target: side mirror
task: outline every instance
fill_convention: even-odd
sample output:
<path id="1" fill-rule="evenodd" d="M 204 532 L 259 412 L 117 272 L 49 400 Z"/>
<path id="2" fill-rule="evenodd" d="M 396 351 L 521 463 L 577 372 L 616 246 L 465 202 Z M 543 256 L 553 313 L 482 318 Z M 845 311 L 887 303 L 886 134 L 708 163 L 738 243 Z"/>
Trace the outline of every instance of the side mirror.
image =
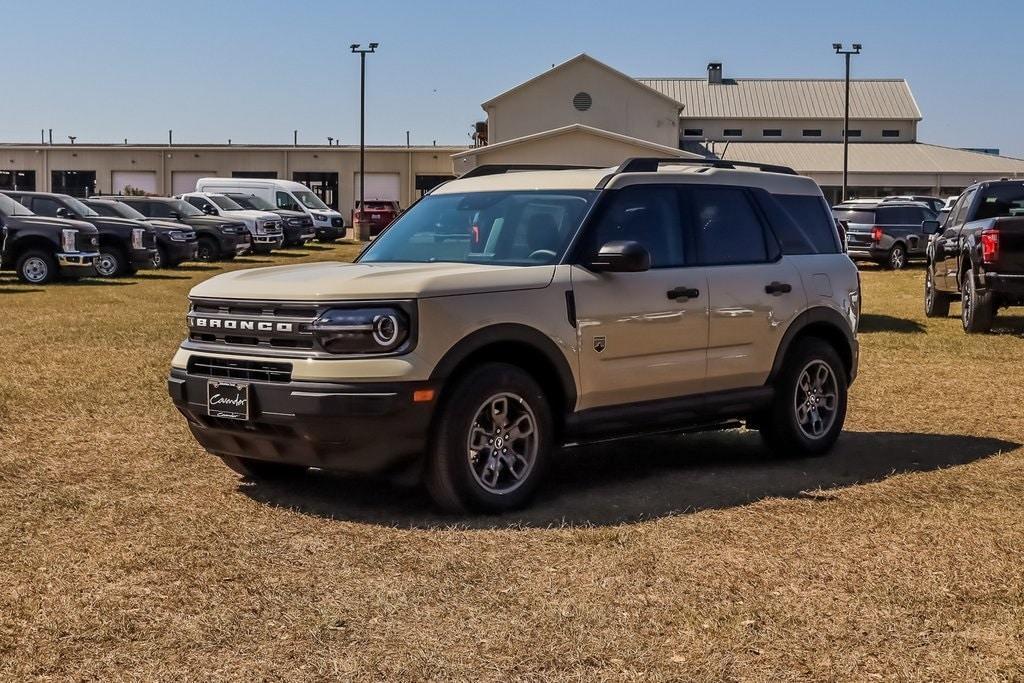
<path id="1" fill-rule="evenodd" d="M 73 214 L 65 207 L 59 207 L 56 211 L 56 217 L 60 218 L 69 219 L 73 218 Z"/>
<path id="2" fill-rule="evenodd" d="M 650 254 L 644 246 L 634 241 L 610 241 L 603 245 L 597 254 L 588 265 L 589 269 L 596 272 L 641 272 L 649 270 L 651 266 Z"/>
<path id="3" fill-rule="evenodd" d="M 938 220 L 926 220 L 922 222 L 922 230 L 924 234 L 932 235 L 938 233 L 940 228 L 940 224 Z"/>
<path id="4" fill-rule="evenodd" d="M 205 214 L 209 215 L 213 215 L 217 212 L 216 211 L 213 206 L 208 205 L 204 205 L 203 209 L 202 209 Z"/>

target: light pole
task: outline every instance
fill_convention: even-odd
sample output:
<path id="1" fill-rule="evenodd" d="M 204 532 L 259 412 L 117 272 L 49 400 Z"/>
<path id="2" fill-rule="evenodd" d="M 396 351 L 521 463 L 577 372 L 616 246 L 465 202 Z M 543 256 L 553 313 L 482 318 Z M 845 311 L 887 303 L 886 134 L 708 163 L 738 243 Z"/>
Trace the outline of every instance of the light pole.
<path id="1" fill-rule="evenodd" d="M 364 209 L 365 171 L 365 58 L 367 54 L 374 53 L 380 43 L 370 42 L 367 48 L 361 48 L 360 44 L 354 44 L 350 46 L 352 52 L 360 55 L 360 176 L 359 199 L 359 209 L 355 215 L 360 216 Z M 369 226 L 365 221 L 361 221 L 357 238 L 361 241 L 369 240 Z"/>
<path id="2" fill-rule="evenodd" d="M 843 48 L 842 43 L 832 43 L 836 54 L 845 55 L 845 100 L 843 142 L 843 160 L 842 201 L 847 200 L 848 180 L 848 154 L 849 132 L 850 92 L 850 72 L 851 56 L 861 52 L 862 45 L 854 42 L 849 50 Z"/>

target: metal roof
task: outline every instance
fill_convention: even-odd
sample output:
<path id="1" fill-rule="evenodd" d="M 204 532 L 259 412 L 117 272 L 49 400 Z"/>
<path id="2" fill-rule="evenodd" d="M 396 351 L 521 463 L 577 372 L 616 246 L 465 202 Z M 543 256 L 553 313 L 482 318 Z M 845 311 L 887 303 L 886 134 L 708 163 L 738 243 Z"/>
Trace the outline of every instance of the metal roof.
<path id="1" fill-rule="evenodd" d="M 956 173 L 987 175 L 1024 174 L 1024 160 L 980 153 L 922 143 L 851 143 L 849 149 L 849 168 L 852 173 L 921 173 L 947 174 Z M 812 142 L 730 142 L 727 148 L 722 144 L 716 145 L 718 155 L 731 159 L 790 166 L 802 173 L 823 172 L 839 172 L 842 168 L 842 143 Z"/>
<path id="2" fill-rule="evenodd" d="M 720 84 L 709 84 L 706 78 L 637 78 L 639 82 L 669 96 L 684 105 L 682 116 L 689 119 L 715 118 L 738 119 L 843 119 L 845 95 L 843 79 L 726 79 Z M 920 120 L 922 116 L 907 82 L 902 79 L 851 80 L 851 119 L 864 120 L 877 119 Z"/>

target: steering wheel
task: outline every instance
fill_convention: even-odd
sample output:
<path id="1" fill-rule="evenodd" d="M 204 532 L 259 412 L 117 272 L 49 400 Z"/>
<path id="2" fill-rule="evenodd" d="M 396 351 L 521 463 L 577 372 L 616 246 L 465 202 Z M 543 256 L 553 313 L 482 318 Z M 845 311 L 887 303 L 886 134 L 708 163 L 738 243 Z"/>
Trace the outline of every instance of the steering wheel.
<path id="1" fill-rule="evenodd" d="M 529 256 L 529 260 L 541 260 L 546 261 L 553 260 L 556 256 L 556 251 L 545 249 L 540 249 L 532 252 Z"/>

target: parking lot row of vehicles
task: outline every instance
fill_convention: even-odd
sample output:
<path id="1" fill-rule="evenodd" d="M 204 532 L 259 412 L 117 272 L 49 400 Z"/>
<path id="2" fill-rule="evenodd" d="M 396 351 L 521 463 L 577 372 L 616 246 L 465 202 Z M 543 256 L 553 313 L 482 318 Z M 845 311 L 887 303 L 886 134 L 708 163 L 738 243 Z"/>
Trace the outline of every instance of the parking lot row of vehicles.
<path id="1" fill-rule="evenodd" d="M 246 253 L 268 253 L 277 248 L 304 245 L 308 240 L 333 241 L 345 233 L 340 214 L 330 211 L 303 185 L 287 181 L 203 178 L 197 186 L 220 192 L 198 190 L 175 197 L 123 195 L 97 196 L 81 199 L 59 193 L 0 191 L 0 268 L 14 269 L 21 280 L 31 284 L 44 284 L 58 278 L 129 276 L 144 268 L 173 268 L 187 261 L 226 261 Z M 264 197 L 268 194 L 275 199 L 273 204 Z"/>

